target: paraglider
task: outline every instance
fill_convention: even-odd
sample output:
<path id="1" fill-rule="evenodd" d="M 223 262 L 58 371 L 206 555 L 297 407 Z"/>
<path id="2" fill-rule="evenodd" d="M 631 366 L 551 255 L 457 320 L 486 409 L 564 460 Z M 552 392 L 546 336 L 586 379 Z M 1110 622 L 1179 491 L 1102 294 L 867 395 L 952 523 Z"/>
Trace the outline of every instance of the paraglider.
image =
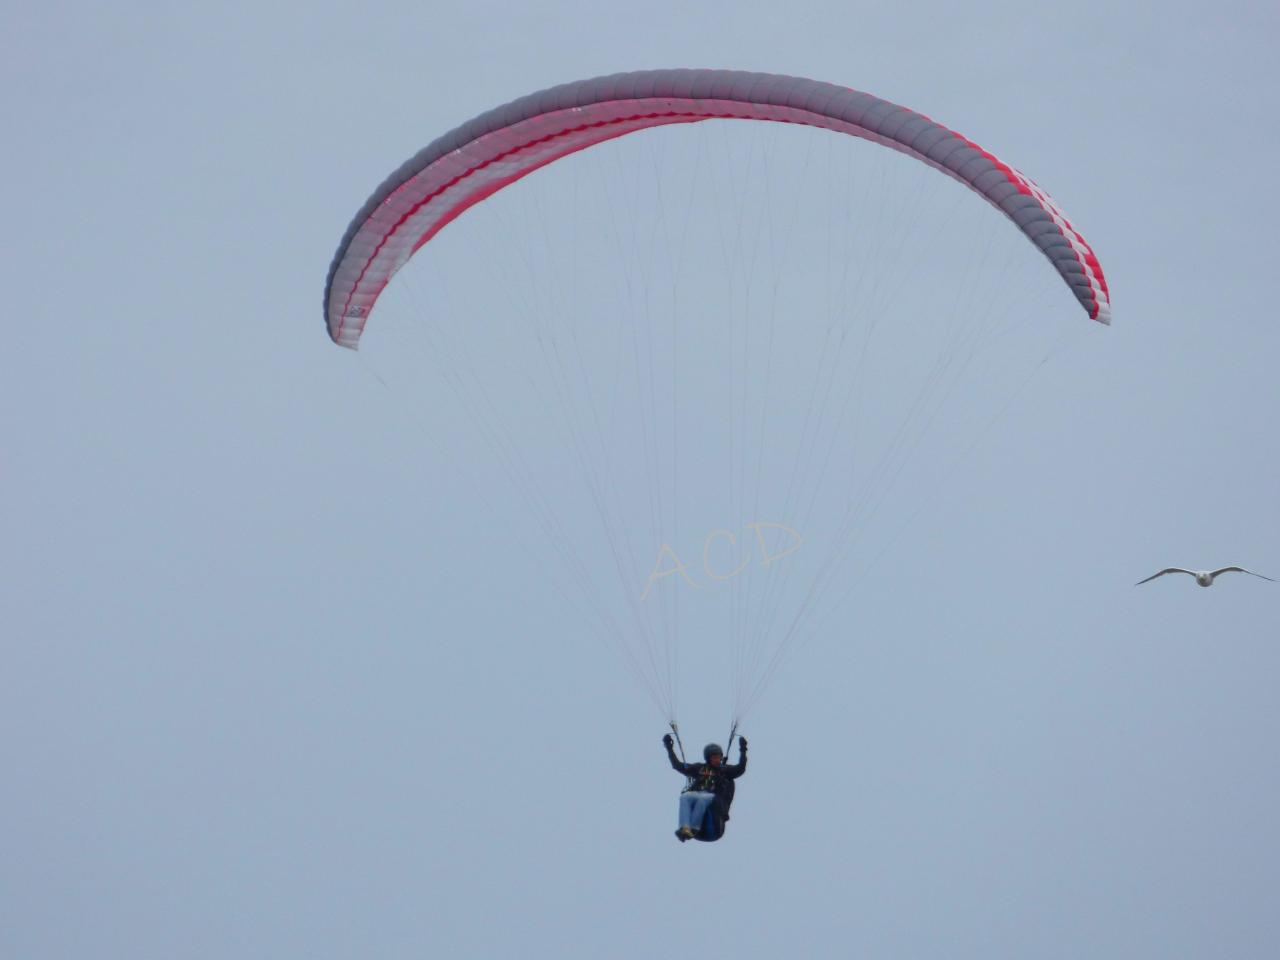
<path id="1" fill-rule="evenodd" d="M 599 637 L 614 644 L 674 731 L 681 637 L 725 636 L 727 649 L 719 662 L 732 690 L 731 736 L 800 642 L 813 635 L 852 588 L 850 550 L 875 524 L 925 438 L 958 424 L 943 457 L 924 463 L 920 488 L 937 487 L 1009 401 L 999 362 L 1019 349 L 1009 331 L 1048 328 L 1043 303 L 1011 302 L 1036 280 L 1016 273 L 987 292 L 967 265 L 927 283 L 920 234 L 957 260 L 972 251 L 979 268 L 1022 262 L 991 250 L 1006 240 L 1043 275 L 1052 303 L 1104 325 L 1111 322 L 1110 290 L 1094 249 L 1038 184 L 962 135 L 912 110 L 846 87 L 801 78 L 740 71 L 675 69 L 623 73 L 555 86 L 485 112 L 430 143 L 385 179 L 350 222 L 330 266 L 323 296 L 326 331 L 334 343 L 355 351 L 385 288 L 414 255 L 472 207 L 471 221 L 504 201 L 490 198 L 542 168 L 570 170 L 571 187 L 480 236 L 462 269 L 442 269 L 431 289 L 453 282 L 457 293 L 418 315 L 424 361 L 433 364 L 494 455 L 494 471 L 512 481 L 523 509 Z M 677 165 L 679 190 L 657 189 L 651 202 L 616 169 L 568 159 L 592 147 L 626 137 L 618 155 L 640 150 L 649 129 L 670 125 L 713 130 L 729 119 L 781 130 L 783 161 L 797 139 L 828 164 L 826 180 L 797 171 L 784 178 L 764 152 L 722 150 L 701 180 L 696 162 Z M 926 218 L 940 213 L 927 190 L 890 190 L 892 177 L 864 177 L 852 162 L 842 178 L 831 158 L 847 143 L 927 179 L 940 171 L 1004 215 L 1011 230 L 961 191 L 951 191 L 994 223 L 995 240 L 957 218 L 954 238 L 929 218 L 923 231 L 891 203 L 908 198 Z M 723 833 L 747 751 L 731 766 L 717 744 L 708 744 L 701 763 L 684 763 L 666 736 L 668 760 L 689 782 L 681 799 L 678 838 L 714 842 Z M 474 306 L 492 288 L 523 282 L 509 313 Z M 911 292 L 938 290 L 938 302 L 906 311 L 893 280 Z M 772 198 L 784 188 L 813 191 L 815 217 L 803 220 L 794 196 Z M 858 192 L 887 206 L 858 217 L 841 202 Z M 980 413 L 965 417 L 959 383 L 968 372 Z M 787 301 L 777 278 L 789 257 L 799 295 Z M 592 226 L 560 243 L 553 230 L 575 216 Z M 728 264 L 722 287 L 707 281 L 716 254 Z M 696 215 L 719 199 L 730 214 L 719 219 Z M 692 309 L 682 282 L 711 299 Z M 1052 350 L 1024 350 L 1036 370 Z M 595 177 L 604 197 L 579 200 Z M 517 248 L 506 263 L 494 249 L 505 241 Z M 523 220 L 532 243 L 516 238 Z"/>
<path id="2" fill-rule="evenodd" d="M 674 834 L 682 842 L 692 839 L 708 842 L 719 840 L 723 835 L 735 793 L 735 781 L 745 773 L 747 764 L 747 742 L 745 737 L 738 737 L 739 763 L 732 765 L 724 764 L 724 750 L 716 743 L 707 744 L 703 751 L 703 764 L 683 762 L 676 756 L 672 734 L 666 734 L 663 739 L 669 762 L 674 770 L 688 779 L 680 797 L 679 810 L 679 825 Z"/>

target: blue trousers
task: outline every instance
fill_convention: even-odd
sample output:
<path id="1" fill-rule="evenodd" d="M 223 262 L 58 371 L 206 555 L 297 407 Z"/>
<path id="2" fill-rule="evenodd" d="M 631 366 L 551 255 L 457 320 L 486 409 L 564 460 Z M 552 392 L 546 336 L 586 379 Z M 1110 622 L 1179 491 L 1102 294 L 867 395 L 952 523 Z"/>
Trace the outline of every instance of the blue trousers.
<path id="1" fill-rule="evenodd" d="M 689 826 L 696 831 L 702 830 L 706 816 L 714 799 L 714 793 L 696 791 L 681 793 L 679 807 L 679 827 Z"/>

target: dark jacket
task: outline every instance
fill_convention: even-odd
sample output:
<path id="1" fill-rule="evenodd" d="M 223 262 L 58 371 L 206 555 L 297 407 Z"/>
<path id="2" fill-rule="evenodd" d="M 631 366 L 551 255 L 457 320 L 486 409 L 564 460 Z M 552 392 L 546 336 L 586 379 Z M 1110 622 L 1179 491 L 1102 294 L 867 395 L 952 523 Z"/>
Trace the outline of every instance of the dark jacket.
<path id="1" fill-rule="evenodd" d="M 746 752 L 741 750 L 739 762 L 734 765 L 722 764 L 718 767 L 713 767 L 708 763 L 684 763 L 679 760 L 672 748 L 668 746 L 668 758 L 674 770 L 689 778 L 689 783 L 683 792 L 698 791 L 713 793 L 715 798 L 710 808 L 704 828 L 695 837 L 701 841 L 717 841 L 723 834 L 735 791 L 735 780 L 745 773 L 747 762 Z"/>

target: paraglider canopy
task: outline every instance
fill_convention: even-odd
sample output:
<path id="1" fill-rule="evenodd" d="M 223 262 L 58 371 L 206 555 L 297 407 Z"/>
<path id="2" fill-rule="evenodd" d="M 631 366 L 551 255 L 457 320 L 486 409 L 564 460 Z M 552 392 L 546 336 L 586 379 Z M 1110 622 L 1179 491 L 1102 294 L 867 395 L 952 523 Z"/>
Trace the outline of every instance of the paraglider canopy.
<path id="1" fill-rule="evenodd" d="M 742 71 L 671 69 L 623 73 L 560 85 L 522 98 L 477 116 L 427 146 L 383 181 L 350 224 L 331 265 L 325 293 L 325 318 L 330 337 L 338 344 L 355 349 L 374 304 L 391 277 L 422 246 L 466 209 L 537 169 L 582 149 L 646 128 L 718 118 L 777 121 L 825 128 L 869 140 L 913 157 L 968 186 L 1009 217 L 1048 258 L 1091 318 L 1109 324 L 1110 304 L 1107 283 L 1095 253 L 1049 196 L 1027 177 L 965 137 L 916 112 L 860 91 L 808 79 Z"/>

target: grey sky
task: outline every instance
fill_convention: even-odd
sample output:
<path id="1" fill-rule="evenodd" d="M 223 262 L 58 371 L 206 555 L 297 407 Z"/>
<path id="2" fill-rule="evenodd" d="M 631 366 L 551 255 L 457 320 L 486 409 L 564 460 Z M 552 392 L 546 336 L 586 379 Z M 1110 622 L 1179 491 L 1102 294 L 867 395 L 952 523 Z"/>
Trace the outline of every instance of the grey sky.
<path id="1" fill-rule="evenodd" d="M 1161 566 L 1239 563 L 1274 577 L 1280 571 L 1274 277 L 1278 14 L 1273 4 L 884 5 L 743 3 L 724 9 L 547 4 L 224 6 L 201 12 L 155 5 L 49 4 L 5 11 L 0 111 L 10 339 L 0 376 L 0 607 L 6 627 L 0 647 L 0 953 L 7 957 L 652 956 L 700 948 L 739 956 L 1266 957 L 1277 944 L 1277 590 L 1243 576 L 1205 591 L 1173 578 L 1131 587 Z M 1047 372 L 900 542 L 861 595 L 857 635 L 806 647 L 747 727 L 754 753 L 725 843 L 680 847 L 671 836 L 678 779 L 663 766 L 660 720 L 610 649 L 568 625 L 534 568 L 457 474 L 438 473 L 365 367 L 324 337 L 320 300 L 328 261 L 346 223 L 382 176 L 439 133 L 489 107 L 550 84 L 619 70 L 682 65 L 767 70 L 845 83 L 922 111 L 971 137 L 1044 183 L 1093 242 L 1112 283 L 1115 323 Z"/>

